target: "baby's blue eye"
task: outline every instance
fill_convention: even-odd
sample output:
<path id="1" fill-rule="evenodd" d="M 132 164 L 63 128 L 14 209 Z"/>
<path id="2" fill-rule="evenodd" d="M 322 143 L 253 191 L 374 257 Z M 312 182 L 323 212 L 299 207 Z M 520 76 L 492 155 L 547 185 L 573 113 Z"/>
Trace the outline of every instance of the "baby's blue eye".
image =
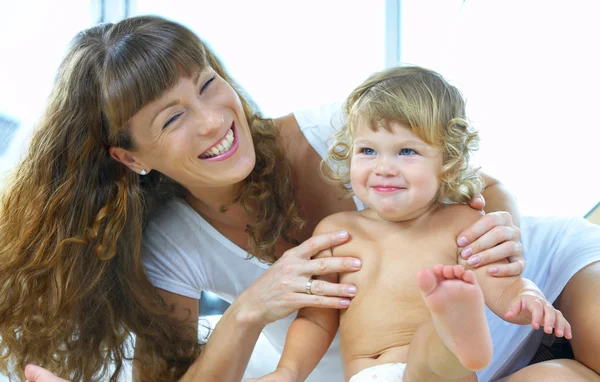
<path id="1" fill-rule="evenodd" d="M 407 148 L 405 148 L 400 150 L 400 155 L 414 155 L 416 154 L 415 150 Z"/>
<path id="2" fill-rule="evenodd" d="M 366 155 L 373 155 L 375 154 L 375 150 L 374 150 L 370 148 L 364 148 L 360 150 L 362 151 L 361 152 Z"/>

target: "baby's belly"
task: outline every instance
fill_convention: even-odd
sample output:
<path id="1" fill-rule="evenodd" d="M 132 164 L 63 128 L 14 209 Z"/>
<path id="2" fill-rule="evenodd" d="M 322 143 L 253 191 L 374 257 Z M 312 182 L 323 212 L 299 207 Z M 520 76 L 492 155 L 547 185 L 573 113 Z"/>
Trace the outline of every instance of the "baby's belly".
<path id="1" fill-rule="evenodd" d="M 430 315 L 417 293 L 418 298 L 411 298 L 415 295 L 405 288 L 402 295 L 387 293 L 388 298 L 381 298 L 382 288 L 374 287 L 365 291 L 355 298 L 349 308 L 342 314 L 340 319 L 341 351 L 346 379 L 366 368 L 380 364 L 400 362 L 406 363 L 409 345 L 419 325 L 430 320 Z"/>

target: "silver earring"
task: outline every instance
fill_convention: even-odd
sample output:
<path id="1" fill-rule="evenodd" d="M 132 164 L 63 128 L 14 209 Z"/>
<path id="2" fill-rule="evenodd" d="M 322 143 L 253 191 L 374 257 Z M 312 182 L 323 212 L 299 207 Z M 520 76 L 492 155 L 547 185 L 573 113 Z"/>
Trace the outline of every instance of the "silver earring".
<path id="1" fill-rule="evenodd" d="M 147 171 L 144 169 L 143 168 L 140 172 L 140 175 L 144 176 L 147 175 Z"/>

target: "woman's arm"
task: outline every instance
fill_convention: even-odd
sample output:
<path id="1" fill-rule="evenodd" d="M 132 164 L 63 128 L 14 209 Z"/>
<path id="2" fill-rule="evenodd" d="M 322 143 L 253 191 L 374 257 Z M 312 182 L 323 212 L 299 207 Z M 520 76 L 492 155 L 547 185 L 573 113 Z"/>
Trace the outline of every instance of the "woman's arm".
<path id="1" fill-rule="evenodd" d="M 337 332 L 339 325 L 339 311 L 335 309 L 324 309 L 320 307 L 308 307 L 300 309 L 296 318 L 289 327 L 282 355 L 275 371 L 260 378 L 248 380 L 247 382 L 254 382 L 287 381 L 292 382 L 305 380 L 315 368 L 331 344 Z M 319 291 L 324 283 L 338 283 L 338 275 L 334 273 L 315 277 L 311 283 L 305 286 L 311 293 Z M 314 259 L 327 259 L 333 257 L 332 249 L 328 248 L 317 255 Z M 318 225 L 314 233 L 332 231 L 322 229 L 327 218 Z"/>
<path id="2" fill-rule="evenodd" d="M 339 309 L 325 309 L 321 306 L 312 306 L 300 309 L 296 318 L 289 327 L 282 355 L 275 371 L 260 378 L 249 380 L 245 382 L 289 382 L 304 381 L 318 364 L 331 344 L 337 332 L 339 325 Z M 337 273 L 329 273 L 306 280 L 305 289 L 305 294 L 317 293 L 327 284 L 336 284 L 340 281 Z M 339 231 L 343 226 L 336 221 L 336 214 L 322 220 L 314 230 L 314 236 Z M 323 262 L 333 258 L 332 248 L 326 248 L 312 258 Z"/>
<path id="3" fill-rule="evenodd" d="M 265 324 L 249 319 L 249 315 L 244 312 L 244 304 L 239 298 L 226 310 L 212 332 L 210 338 L 202 352 L 180 381 L 184 382 L 201 381 L 240 381 L 258 338 Z"/>
<path id="4" fill-rule="evenodd" d="M 322 281 L 319 290 L 310 295 L 306 293 L 306 282 L 311 277 L 355 271 L 360 268 L 360 263 L 351 258 L 332 257 L 320 259 L 310 259 L 323 250 L 343 243 L 349 239 L 346 231 L 314 236 L 299 246 L 289 250 L 256 281 L 230 306 L 216 326 L 206 346 L 199 357 L 181 380 L 185 382 L 191 381 L 216 382 L 240 381 L 242 377 L 251 354 L 260 333 L 267 324 L 288 316 L 295 311 L 305 307 L 314 307 L 339 309 L 347 307 L 354 292 L 348 292 L 350 285 Z"/>
<path id="5" fill-rule="evenodd" d="M 334 257 L 319 259 L 311 258 L 323 250 L 342 244 L 348 240 L 348 232 L 336 232 L 312 237 L 300 245 L 287 251 L 247 289 L 230 306 L 217 324 L 201 354 L 180 380 L 186 382 L 196 381 L 209 382 L 240 382 L 261 330 L 268 324 L 283 318 L 304 307 L 317 307 L 341 309 L 347 307 L 355 293 L 348 284 L 339 284 L 322 281 L 319 288 L 311 295 L 307 294 L 305 288 L 308 278 L 334 273 L 359 271 L 361 265 L 360 260 L 355 258 Z M 179 305 L 173 312 L 181 319 L 189 319 L 190 325 L 197 325 L 198 313 L 198 301 L 166 292 L 162 292 L 168 303 Z M 39 372 L 40 368 L 31 365 L 30 375 L 37 381 L 62 381 L 49 373 Z M 137 373 L 143 373 L 138 367 Z M 144 378 L 149 377 L 137 374 Z"/>
<path id="6" fill-rule="evenodd" d="M 485 188 L 482 194 L 485 200 L 485 212 L 489 213 L 502 211 L 507 212 L 511 215 L 513 224 L 518 227 L 520 224 L 520 216 L 515 198 L 503 184 L 498 180 L 484 173 L 480 173 L 485 183 Z"/>

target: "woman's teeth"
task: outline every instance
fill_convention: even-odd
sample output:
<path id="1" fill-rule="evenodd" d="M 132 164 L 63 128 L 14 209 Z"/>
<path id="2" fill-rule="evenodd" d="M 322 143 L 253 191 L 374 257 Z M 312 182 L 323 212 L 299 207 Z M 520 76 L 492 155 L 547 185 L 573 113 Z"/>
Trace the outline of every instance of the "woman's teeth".
<path id="1" fill-rule="evenodd" d="M 202 158 L 209 158 L 220 155 L 228 151 L 231 147 L 234 140 L 234 132 L 230 129 L 223 140 L 201 155 L 199 156 Z"/>

